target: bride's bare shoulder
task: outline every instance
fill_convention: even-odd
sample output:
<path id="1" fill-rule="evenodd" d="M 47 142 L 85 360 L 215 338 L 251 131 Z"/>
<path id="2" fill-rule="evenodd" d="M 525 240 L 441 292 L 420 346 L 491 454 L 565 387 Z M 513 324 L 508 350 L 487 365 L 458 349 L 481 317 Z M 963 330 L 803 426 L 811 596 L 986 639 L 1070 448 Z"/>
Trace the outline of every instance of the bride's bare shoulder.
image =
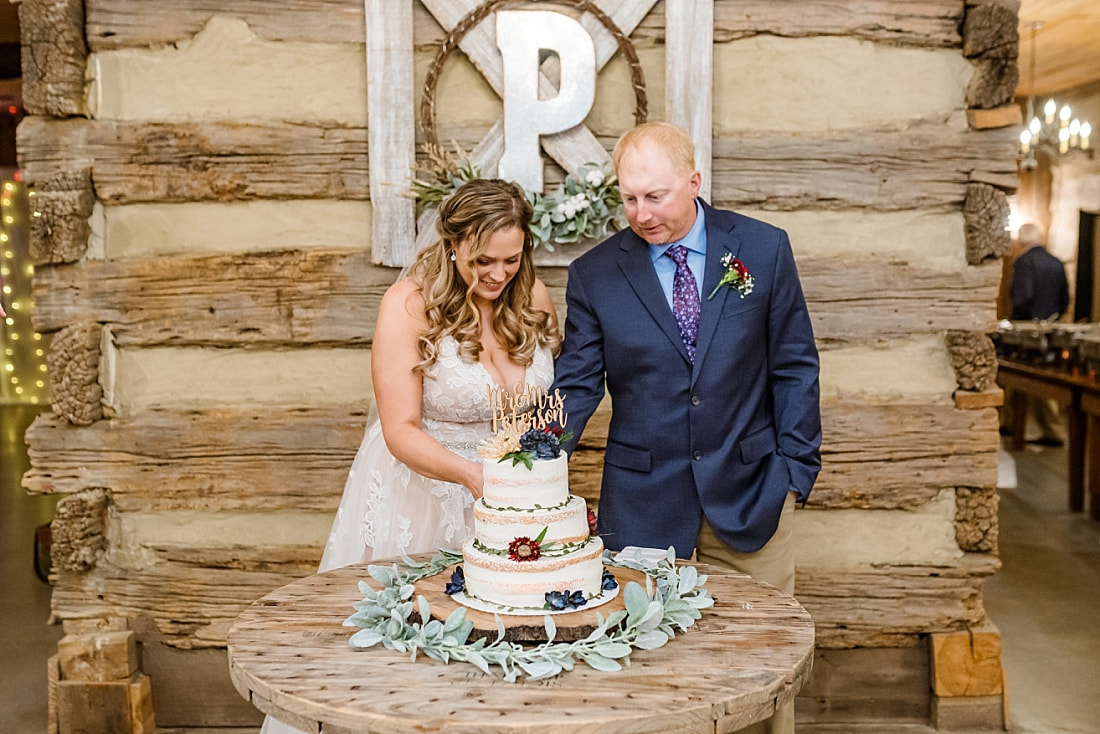
<path id="1" fill-rule="evenodd" d="M 391 314 L 396 318 L 404 320 L 422 321 L 424 317 L 424 298 L 419 286 L 419 282 L 412 278 L 404 278 L 390 285 L 383 296 L 380 306 L 380 317 L 385 313 Z"/>
<path id="2" fill-rule="evenodd" d="M 388 300 L 392 303 L 412 303 L 415 305 L 422 305 L 424 301 L 419 282 L 413 278 L 409 277 L 398 280 L 390 285 L 387 289 L 383 297 L 384 302 Z"/>

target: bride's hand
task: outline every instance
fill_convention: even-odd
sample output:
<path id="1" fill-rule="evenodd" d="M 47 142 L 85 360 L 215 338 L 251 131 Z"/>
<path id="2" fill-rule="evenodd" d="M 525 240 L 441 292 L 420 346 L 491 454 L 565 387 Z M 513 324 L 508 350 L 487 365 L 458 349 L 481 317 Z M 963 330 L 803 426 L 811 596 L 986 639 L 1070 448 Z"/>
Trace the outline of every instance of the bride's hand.
<path id="1" fill-rule="evenodd" d="M 475 500 L 480 499 L 483 495 L 484 480 L 483 475 L 483 469 L 481 463 L 469 461 L 470 469 L 463 483 L 471 492 Z"/>

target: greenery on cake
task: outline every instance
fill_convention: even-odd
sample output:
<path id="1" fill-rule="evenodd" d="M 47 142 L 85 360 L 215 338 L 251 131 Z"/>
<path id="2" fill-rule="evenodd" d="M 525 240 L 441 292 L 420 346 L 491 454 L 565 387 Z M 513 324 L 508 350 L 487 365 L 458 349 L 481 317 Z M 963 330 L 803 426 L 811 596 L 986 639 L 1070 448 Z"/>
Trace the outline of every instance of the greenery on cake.
<path id="1" fill-rule="evenodd" d="M 530 513 L 552 511 L 559 510 L 568 507 L 572 499 L 572 494 L 566 501 L 554 505 L 544 506 L 537 503 L 530 507 L 498 506 L 491 503 L 482 498 L 482 503 L 488 509 L 503 512 Z"/>
<path id="2" fill-rule="evenodd" d="M 507 556 L 511 561 L 524 562 L 537 561 L 541 556 L 552 557 L 561 557 L 584 547 L 589 543 L 589 537 L 582 541 L 568 542 L 543 542 L 549 527 L 544 527 L 535 540 L 525 536 L 519 536 L 510 541 L 507 548 L 495 548 L 487 545 L 475 537 L 471 541 L 474 548 L 483 553 L 496 556 Z"/>
<path id="3" fill-rule="evenodd" d="M 608 565 L 645 571 L 646 586 L 630 581 L 623 590 L 625 608 L 605 617 L 597 611 L 597 627 L 584 639 L 567 643 L 554 642 L 557 628 L 550 613 L 543 617 L 548 642 L 532 647 L 506 641 L 504 623 L 497 617 L 498 636 L 493 643 L 484 638 L 469 641 L 474 624 L 466 619 L 466 608 L 460 605 L 443 621 L 432 619 L 430 602 L 421 595 L 415 602 L 420 621 L 411 622 L 416 581 L 440 573 L 461 560 L 460 554 L 445 552 L 422 564 L 404 557 L 405 567 L 368 565 L 368 574 L 383 587 L 377 591 L 361 580 L 358 586 L 364 598 L 354 606 L 356 610 L 343 624 L 360 628 L 348 641 L 356 649 L 381 646 L 409 655 L 412 661 L 421 653 L 443 663 L 455 661 L 471 663 L 490 676 L 498 666 L 504 681 L 513 682 L 526 675 L 531 681 L 548 678 L 573 669 L 579 660 L 597 670 L 612 672 L 629 663 L 630 654 L 637 649 L 657 649 L 692 626 L 714 601 L 704 587 L 706 580 L 691 564 L 676 568 L 674 548 L 669 548 L 665 558 L 656 563 L 639 558 L 615 560 L 608 551 L 602 561 Z"/>

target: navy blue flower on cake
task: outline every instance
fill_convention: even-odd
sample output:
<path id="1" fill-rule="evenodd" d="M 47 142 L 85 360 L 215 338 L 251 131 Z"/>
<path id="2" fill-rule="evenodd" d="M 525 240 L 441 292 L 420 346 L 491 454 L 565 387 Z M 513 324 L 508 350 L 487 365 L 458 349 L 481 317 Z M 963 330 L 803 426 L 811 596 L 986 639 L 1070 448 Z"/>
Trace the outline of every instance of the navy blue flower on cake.
<path id="1" fill-rule="evenodd" d="M 548 592 L 545 596 L 547 608 L 554 611 L 559 611 L 567 609 L 575 609 L 580 607 L 586 605 L 588 600 L 584 596 L 583 591 L 566 591 L 554 591 Z"/>
<path id="2" fill-rule="evenodd" d="M 608 591 L 616 589 L 619 584 L 613 574 L 606 568 L 604 567 L 602 579 L 602 589 Z"/>
<path id="3" fill-rule="evenodd" d="M 456 593 L 463 592 L 465 588 L 465 583 L 463 567 L 461 565 L 457 565 L 452 573 L 450 580 L 446 585 L 445 592 L 448 596 Z"/>
<path id="4" fill-rule="evenodd" d="M 529 469 L 533 469 L 533 460 L 552 460 L 558 458 L 561 454 L 561 445 L 571 439 L 573 434 L 564 430 L 559 426 L 547 426 L 543 428 L 532 428 L 523 433 L 519 439 L 519 449 L 504 453 L 498 461 L 512 460 L 513 466 L 523 463 Z"/>

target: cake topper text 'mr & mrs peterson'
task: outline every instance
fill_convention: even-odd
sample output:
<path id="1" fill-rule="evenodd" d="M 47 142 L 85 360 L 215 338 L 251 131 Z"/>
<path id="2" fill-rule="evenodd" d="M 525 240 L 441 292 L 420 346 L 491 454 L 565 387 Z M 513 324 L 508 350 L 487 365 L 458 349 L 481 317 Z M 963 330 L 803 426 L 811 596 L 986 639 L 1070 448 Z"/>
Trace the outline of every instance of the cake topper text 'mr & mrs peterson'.
<path id="1" fill-rule="evenodd" d="M 552 394 L 540 386 L 523 385 L 511 390 L 490 385 L 488 389 L 488 401 L 492 414 L 492 433 L 513 432 L 519 435 L 533 428 L 542 430 L 551 425 L 556 424 L 562 428 L 566 427 L 567 417 L 564 411 L 564 399 L 559 390 L 555 389 Z"/>

